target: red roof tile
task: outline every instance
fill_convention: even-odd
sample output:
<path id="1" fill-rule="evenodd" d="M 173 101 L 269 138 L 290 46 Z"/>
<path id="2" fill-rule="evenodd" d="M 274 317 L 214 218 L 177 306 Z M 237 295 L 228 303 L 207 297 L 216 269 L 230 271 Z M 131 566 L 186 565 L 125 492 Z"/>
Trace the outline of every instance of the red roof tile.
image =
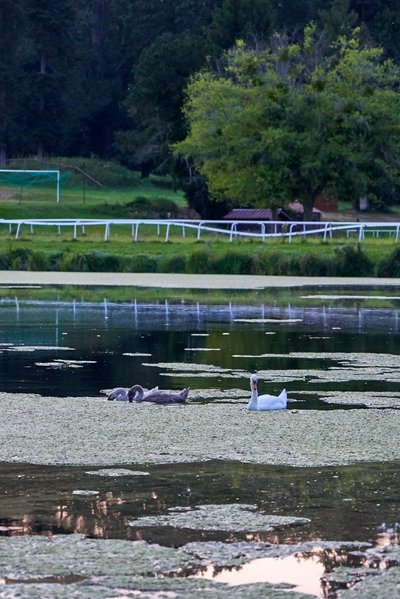
<path id="1" fill-rule="evenodd" d="M 222 218 L 228 220 L 272 220 L 273 218 L 272 211 L 269 209 L 233 209 Z"/>

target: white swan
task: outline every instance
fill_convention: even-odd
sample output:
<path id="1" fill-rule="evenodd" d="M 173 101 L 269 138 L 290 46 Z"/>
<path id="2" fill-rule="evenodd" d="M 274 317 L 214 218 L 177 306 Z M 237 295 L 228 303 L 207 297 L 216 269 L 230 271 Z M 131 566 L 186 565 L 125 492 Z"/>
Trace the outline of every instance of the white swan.
<path id="1" fill-rule="evenodd" d="M 146 393 L 141 386 L 137 384 L 130 388 L 127 393 L 129 402 L 150 402 L 158 404 L 186 403 L 189 392 L 189 388 L 185 388 L 178 392 L 172 391 L 159 390 L 158 387 Z"/>
<path id="2" fill-rule="evenodd" d="M 112 401 L 112 400 L 121 401 L 128 401 L 128 389 L 119 387 L 120 388 L 116 388 L 109 393 L 107 397 L 107 400 Z M 143 391 L 144 396 L 143 398 L 144 400 L 150 395 L 154 392 L 158 391 L 158 386 L 148 391 Z"/>
<path id="3" fill-rule="evenodd" d="M 257 386 L 258 382 L 258 378 L 256 374 L 252 374 L 250 378 L 251 398 L 247 406 L 247 410 L 272 410 L 285 409 L 287 406 L 287 396 L 286 389 L 282 391 L 279 396 L 275 396 L 266 394 L 259 396 Z"/>

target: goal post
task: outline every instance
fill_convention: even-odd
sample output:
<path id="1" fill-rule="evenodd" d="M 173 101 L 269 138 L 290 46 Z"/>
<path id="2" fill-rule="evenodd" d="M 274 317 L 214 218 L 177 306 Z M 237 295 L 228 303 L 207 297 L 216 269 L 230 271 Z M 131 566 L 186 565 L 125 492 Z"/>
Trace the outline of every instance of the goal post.
<path id="1" fill-rule="evenodd" d="M 56 182 L 56 195 L 57 203 L 60 203 L 60 185 L 61 179 L 60 170 L 38 170 L 16 169 L 0 169 L 0 185 L 9 185 L 19 187 L 28 187 L 39 182 L 41 183 L 46 182 L 46 179 L 54 178 Z M 5 176 L 1 177 L 4 172 Z"/>

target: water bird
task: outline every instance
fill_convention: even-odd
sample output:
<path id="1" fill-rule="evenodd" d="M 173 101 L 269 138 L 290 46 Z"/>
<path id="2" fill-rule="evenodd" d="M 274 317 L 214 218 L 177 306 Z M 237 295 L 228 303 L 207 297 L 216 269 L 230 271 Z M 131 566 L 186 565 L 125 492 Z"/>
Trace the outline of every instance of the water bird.
<path id="1" fill-rule="evenodd" d="M 107 400 L 112 401 L 114 400 L 119 401 L 127 401 L 127 389 L 125 388 L 119 387 L 114 389 L 108 394 L 107 399 Z"/>
<path id="2" fill-rule="evenodd" d="M 258 383 L 258 378 L 256 374 L 251 374 L 250 380 L 251 398 L 247 406 L 247 410 L 272 410 L 285 409 L 287 406 L 287 396 L 286 389 L 282 391 L 279 396 L 275 396 L 266 394 L 259 396 L 257 387 Z"/>
<path id="3" fill-rule="evenodd" d="M 158 387 L 146 393 L 141 385 L 136 384 L 128 390 L 128 398 L 129 402 L 150 402 L 158 404 L 168 404 L 177 403 L 182 404 L 186 403 L 189 392 L 189 388 L 185 388 L 178 392 L 175 391 L 159 390 Z"/>
<path id="4" fill-rule="evenodd" d="M 107 395 L 107 400 L 112 401 L 114 400 L 119 401 L 128 401 L 128 389 L 126 388 L 119 387 L 114 389 Z M 144 401 L 148 395 L 156 391 L 158 391 L 158 386 L 148 391 L 143 391 L 144 397 Z"/>

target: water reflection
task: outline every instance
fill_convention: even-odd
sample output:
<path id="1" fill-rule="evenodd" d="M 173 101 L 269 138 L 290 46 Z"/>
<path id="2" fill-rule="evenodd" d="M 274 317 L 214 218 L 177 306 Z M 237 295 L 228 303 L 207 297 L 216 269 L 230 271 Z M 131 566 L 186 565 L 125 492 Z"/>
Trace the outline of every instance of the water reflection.
<path id="1" fill-rule="evenodd" d="M 196 540 L 243 541 L 267 542 L 277 544 L 295 544 L 307 541 L 335 540 L 372 542 L 377 545 L 398 544 L 400 528 L 398 523 L 400 483 L 397 464 L 350 466 L 338 468 L 301 469 L 231 463 L 208 462 L 200 464 L 153 466 L 149 476 L 94 477 L 81 467 L 44 467 L 14 464 L 1 464 L 0 480 L 3 491 L 0 497 L 0 535 L 80 533 L 97 538 L 141 539 L 171 546 L 179 546 Z M 187 530 L 159 527 L 141 529 L 140 522 L 133 528 L 127 523 L 145 515 L 165 514 L 169 508 L 179 507 L 194 508 L 198 505 L 228 503 L 256 504 L 261 513 L 308 518 L 312 521 L 305 525 L 285 528 L 260 534 Z M 81 496 L 72 494 L 77 489 L 96 490 L 98 495 Z"/>
<path id="2" fill-rule="evenodd" d="M 210 579 L 214 581 L 231 585 L 236 585 L 267 582 L 275 585 L 284 584 L 294 585 L 291 590 L 301 593 L 310 594 L 321 599 L 331 598 L 335 587 L 324 577 L 339 566 L 349 565 L 348 553 L 343 551 L 323 550 L 318 550 L 312 553 L 298 553 L 284 557 L 272 557 L 256 559 L 242 566 L 226 568 L 208 566 L 191 577 Z"/>
<path id="3" fill-rule="evenodd" d="M 399 325 L 398 310 L 324 306 L 320 307 L 257 305 L 172 303 L 168 301 L 116 303 L 105 300 L 99 303 L 81 302 L 36 302 L 17 299 L 0 301 L 0 373 L 3 391 L 15 392 L 24 391 L 57 396 L 98 396 L 101 389 L 125 386 L 138 382 L 145 387 L 166 386 L 165 373 L 151 366 L 160 363 L 184 363 L 218 367 L 243 372 L 243 377 L 224 377 L 223 384 L 225 389 L 240 387 L 248 394 L 247 373 L 267 368 L 289 373 L 310 367 L 305 358 L 287 359 L 288 352 L 327 352 L 341 354 L 361 352 L 399 355 Z M 396 383 L 379 378 L 378 382 L 371 380 L 325 384 L 325 390 L 336 389 L 359 391 L 394 391 Z M 186 386 L 206 388 L 222 383 L 222 377 L 206 378 L 200 371 L 196 380 L 180 378 L 172 372 L 167 385 L 174 390 Z M 311 390 L 304 376 L 292 382 L 289 377 L 287 388 L 291 391 Z M 312 368 L 328 369 L 336 364 L 315 360 Z M 310 405 L 297 407 L 327 408 L 310 399 Z M 276 354 L 273 360 L 248 354 Z M 27 346 L 35 347 L 35 351 L 28 351 Z M 143 354 L 148 354 L 148 360 L 143 359 Z"/>

